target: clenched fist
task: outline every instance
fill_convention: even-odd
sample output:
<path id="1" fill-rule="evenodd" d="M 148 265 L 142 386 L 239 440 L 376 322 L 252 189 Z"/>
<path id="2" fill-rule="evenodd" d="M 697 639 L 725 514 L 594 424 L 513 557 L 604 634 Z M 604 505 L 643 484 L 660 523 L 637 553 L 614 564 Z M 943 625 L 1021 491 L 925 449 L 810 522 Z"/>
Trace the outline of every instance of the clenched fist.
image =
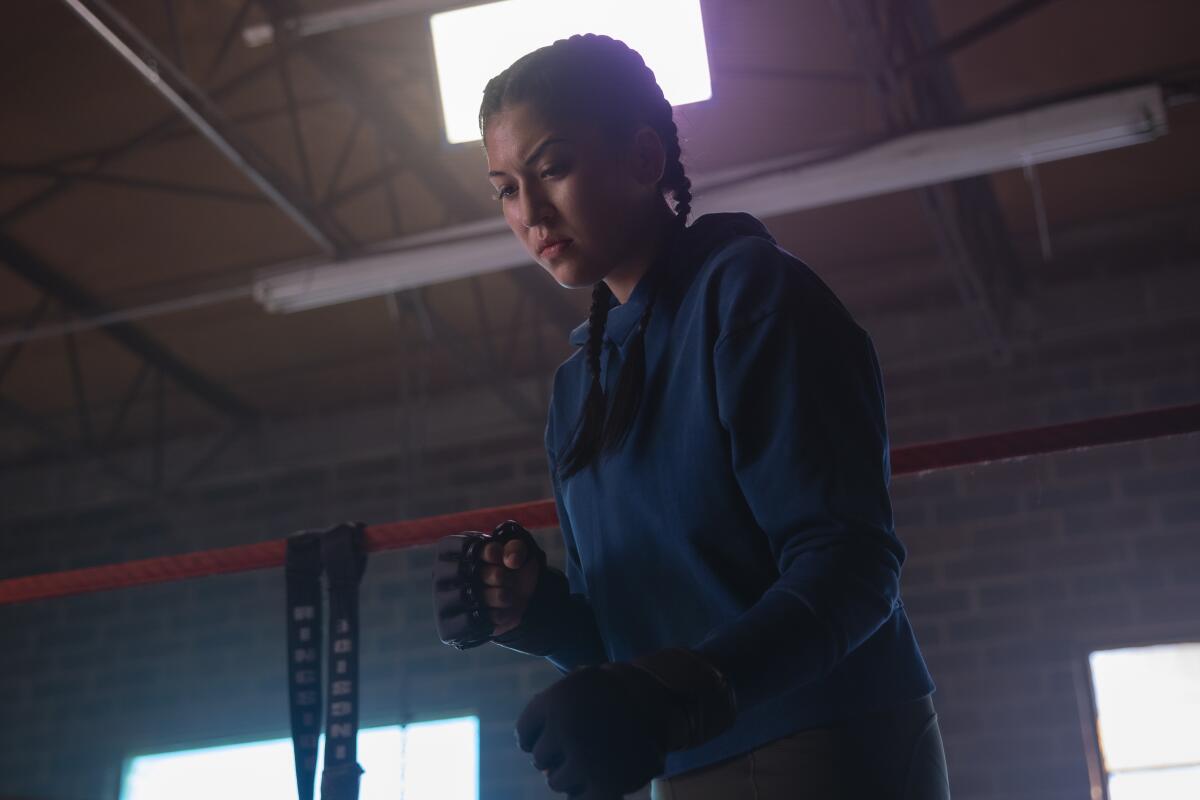
<path id="1" fill-rule="evenodd" d="M 517 536 L 506 541 L 490 541 L 483 546 L 480 557 L 484 564 L 478 571 L 483 588 L 483 601 L 493 624 L 493 636 L 500 636 L 514 629 L 520 624 L 535 589 L 545 558 L 535 541 L 525 532 L 527 537 Z"/>
<path id="2" fill-rule="evenodd" d="M 446 643 L 463 649 L 476 646 L 513 630 L 521 623 L 542 573 L 546 568 L 546 556 L 528 531 L 514 521 L 506 521 L 489 533 L 471 531 L 445 537 L 437 543 L 433 571 L 435 616 L 440 638 Z"/>

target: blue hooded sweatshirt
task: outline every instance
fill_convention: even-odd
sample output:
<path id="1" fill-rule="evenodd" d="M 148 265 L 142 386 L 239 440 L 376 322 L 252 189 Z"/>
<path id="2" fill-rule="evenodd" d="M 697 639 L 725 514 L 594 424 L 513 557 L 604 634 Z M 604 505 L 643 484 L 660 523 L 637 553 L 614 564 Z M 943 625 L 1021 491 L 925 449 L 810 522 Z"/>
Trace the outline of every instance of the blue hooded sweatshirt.
<path id="1" fill-rule="evenodd" d="M 591 380 L 583 346 L 556 371 L 545 439 L 564 544 L 575 619 L 562 627 L 562 644 L 546 657 L 563 672 L 591 663 L 629 660 L 672 645 L 695 649 L 728 675 L 740 708 L 734 727 L 700 747 L 668 754 L 666 777 L 719 762 L 805 728 L 819 727 L 928 695 L 934 688 L 898 594 L 904 549 L 895 534 L 889 496 L 890 465 L 881 374 L 870 338 L 816 274 L 777 244 L 758 220 L 748 214 L 709 214 L 682 231 L 669 257 L 646 274 L 623 305 L 613 299 L 604 336 L 601 379 L 609 399 L 654 286 L 659 287 L 645 335 L 645 386 L 637 416 L 624 445 L 564 481 L 560 475 Z M 587 323 L 572 332 L 571 343 L 586 344 Z"/>

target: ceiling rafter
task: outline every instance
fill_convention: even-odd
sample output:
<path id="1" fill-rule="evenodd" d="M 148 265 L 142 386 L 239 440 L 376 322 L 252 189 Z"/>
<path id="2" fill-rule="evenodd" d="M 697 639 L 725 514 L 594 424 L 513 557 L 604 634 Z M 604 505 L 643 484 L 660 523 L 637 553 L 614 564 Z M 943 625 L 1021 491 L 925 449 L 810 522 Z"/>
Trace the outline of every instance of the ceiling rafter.
<path id="1" fill-rule="evenodd" d="M 111 47 L 132 66 L 227 158 L 238 169 L 309 236 L 328 255 L 337 256 L 352 248 L 353 240 L 336 219 L 315 203 L 296 186 L 278 166 L 233 125 L 211 99 L 158 49 L 156 45 L 105 0 L 62 0 Z"/>
<path id="2" fill-rule="evenodd" d="M 262 204 L 268 201 L 262 195 L 214 187 L 87 170 L 72 170 L 43 167 L 30 167 L 12 164 L 0 163 L 0 176 L 14 176 L 42 178 L 79 183 L 87 183 L 214 199 L 239 203 Z"/>
<path id="3" fill-rule="evenodd" d="M 460 187 L 457 180 L 442 164 L 435 151 L 438 143 L 423 139 L 403 117 L 393 100 L 353 57 L 331 37 L 300 38 L 286 21 L 297 18 L 301 10 L 296 0 L 256 0 L 268 15 L 279 34 L 274 39 L 275 46 L 292 49 L 306 57 L 338 91 L 350 107 L 375 129 L 378 139 L 392 154 L 394 162 L 390 164 L 382 160 L 379 173 L 389 179 L 400 170 L 406 170 L 421 179 L 427 188 L 443 205 L 449 223 L 471 217 L 470 210 L 479 203 Z"/>

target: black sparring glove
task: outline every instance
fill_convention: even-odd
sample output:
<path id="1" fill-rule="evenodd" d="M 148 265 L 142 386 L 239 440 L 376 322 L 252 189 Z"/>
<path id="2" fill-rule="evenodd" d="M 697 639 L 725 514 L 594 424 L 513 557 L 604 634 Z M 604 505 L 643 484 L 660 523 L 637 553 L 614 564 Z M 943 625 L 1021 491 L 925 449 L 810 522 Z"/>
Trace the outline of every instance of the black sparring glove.
<path id="1" fill-rule="evenodd" d="M 736 701 L 726 678 L 700 654 L 681 648 L 670 648 L 630 662 L 609 663 L 577 669 L 533 698 L 517 720 L 516 732 L 520 749 L 532 754 L 534 767 L 546 772 L 548 787 L 575 800 L 611 800 L 636 791 L 663 771 L 667 752 L 699 746 L 731 727 L 736 715 Z"/>
<path id="2" fill-rule="evenodd" d="M 546 555 L 529 532 L 511 519 L 499 525 L 490 533 L 471 531 L 444 537 L 436 543 L 433 571 L 433 590 L 435 617 L 439 637 L 445 643 L 464 650 L 493 640 L 494 625 L 487 611 L 480 571 L 485 564 L 482 559 L 483 547 L 495 541 L 502 545 L 515 538 L 523 539 L 528 549 L 527 561 L 537 560 L 539 572 L 546 572 Z"/>

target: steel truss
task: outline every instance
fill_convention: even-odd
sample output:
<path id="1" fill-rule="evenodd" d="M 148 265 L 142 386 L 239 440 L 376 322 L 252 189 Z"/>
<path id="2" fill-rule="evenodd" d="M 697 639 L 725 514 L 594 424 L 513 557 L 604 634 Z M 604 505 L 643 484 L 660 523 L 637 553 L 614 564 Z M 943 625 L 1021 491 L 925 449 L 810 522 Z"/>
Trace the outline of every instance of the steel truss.
<path id="1" fill-rule="evenodd" d="M 174 113 L 117 145 L 32 165 L 0 164 L 0 177 L 36 176 L 52 182 L 18 205 L 0 213 L 0 230 L 66 190 L 83 182 L 207 197 L 237 203 L 273 201 L 326 252 L 341 255 L 357 251 L 357 244 L 336 219 L 336 208 L 365 191 L 382 188 L 395 234 L 403 224 L 391 182 L 402 172 L 420 177 L 454 221 L 476 203 L 438 163 L 435 142 L 420 141 L 381 87 L 332 36 L 277 36 L 272 54 L 206 92 L 189 75 L 189 69 L 207 86 L 219 74 L 255 3 L 264 8 L 280 32 L 292 30 L 300 8 L 293 0 L 244 0 L 233 16 L 216 51 L 202 69 L 198 53 L 184 53 L 175 0 L 162 0 L 169 43 L 161 49 L 104 0 L 63 0 L 176 105 L 179 113 L 223 152 L 263 192 L 261 196 L 175 182 L 138 179 L 107 171 L 114 162 L 136 150 L 187 134 L 187 125 Z M 896 4 L 879 0 L 835 0 L 889 124 L 895 130 L 941 124 L 956 119 L 963 107 L 945 59 L 1054 0 L 1020 0 L 955 36 L 936 42 L 928 0 Z M 1009 352 L 1007 332 L 1014 301 L 1022 291 L 1020 270 L 987 180 L 975 179 L 921 191 L 923 207 L 965 302 L 974 310 L 999 359 Z M 484 303 L 476 282 L 472 287 L 484 337 L 468 337 L 430 309 L 423 291 L 402 299 L 430 339 L 443 344 L 521 419 L 541 425 L 538 405 L 519 393 L 511 376 L 513 357 L 495 353 L 490 313 L 514 326 L 548 321 L 567 334 L 578 321 L 572 307 L 532 267 L 509 272 L 520 290 L 510 310 Z M 79 409 L 79 442 L 5 399 L 3 409 L 48 440 L 99 459 L 116 440 L 132 406 L 148 384 L 160 395 L 167 380 L 204 400 L 240 430 L 257 415 L 228 392 L 181 362 L 133 325 L 115 322 L 103 329 L 144 363 L 103 434 L 91 417 L 82 369 L 71 338 L 64 339 Z M 299 109 L 315 101 L 299 101 L 292 85 L 290 61 L 300 55 L 316 67 L 355 114 L 326 185 L 318 188 L 299 120 Z M 0 258 L 45 292 L 25 324 L 32 330 L 54 303 L 79 316 L 103 314 L 103 306 L 8 236 L 0 235 Z M 237 130 L 237 123 L 282 114 L 289 117 L 300 180 L 297 185 Z M 274 71 L 284 99 L 278 107 L 232 120 L 215 103 Z M 372 128 L 380 148 L 378 171 L 348 187 L 341 184 L 351 151 L 361 145 L 364 122 Z M 0 381 L 21 354 L 21 341 L 0 354 Z M 150 482 L 151 488 L 163 482 L 162 444 L 158 442 Z M 163 403 L 156 401 L 157 417 L 163 417 Z"/>

